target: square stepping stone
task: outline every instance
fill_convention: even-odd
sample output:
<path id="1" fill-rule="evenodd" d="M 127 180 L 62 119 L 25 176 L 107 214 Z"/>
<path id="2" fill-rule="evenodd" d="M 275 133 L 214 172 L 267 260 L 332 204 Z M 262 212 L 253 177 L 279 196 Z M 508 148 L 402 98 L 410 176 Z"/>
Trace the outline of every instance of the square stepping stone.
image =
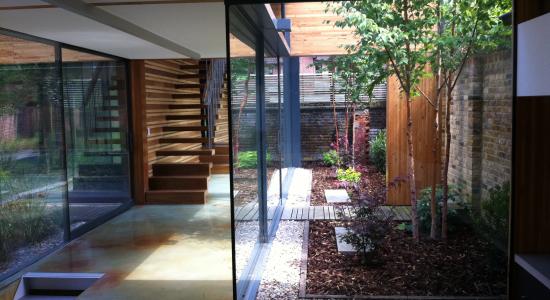
<path id="1" fill-rule="evenodd" d="M 342 236 L 343 236 L 347 233 L 347 229 L 344 227 L 335 227 L 335 232 L 338 252 L 342 254 L 347 254 L 352 255 L 356 253 L 356 251 L 351 244 L 345 242 L 341 240 Z"/>
<path id="2" fill-rule="evenodd" d="M 325 195 L 325 197 L 328 203 L 338 203 L 351 202 L 351 201 L 347 192 L 345 189 L 338 189 L 332 190 L 328 189 L 324 191 Z"/>
<path id="3" fill-rule="evenodd" d="M 354 247 L 350 244 L 343 241 L 341 241 L 342 237 L 347 233 L 347 229 L 344 227 L 335 227 L 335 232 L 337 243 L 337 251 L 342 254 L 348 255 L 352 255 L 357 253 L 357 252 Z M 367 250 L 369 252 L 371 251 L 370 247 L 368 247 Z"/>

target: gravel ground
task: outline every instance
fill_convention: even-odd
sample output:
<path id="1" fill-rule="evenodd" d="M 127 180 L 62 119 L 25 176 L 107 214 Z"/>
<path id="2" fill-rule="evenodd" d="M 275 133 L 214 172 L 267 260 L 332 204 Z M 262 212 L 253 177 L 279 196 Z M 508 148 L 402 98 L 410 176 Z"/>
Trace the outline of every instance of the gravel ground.
<path id="1" fill-rule="evenodd" d="M 281 221 L 277 233 L 275 240 L 273 242 L 266 266 L 264 270 L 257 297 L 257 299 L 297 299 L 299 287 L 301 255 L 303 239 L 304 222 L 294 221 Z"/>
<path id="2" fill-rule="evenodd" d="M 259 225 L 258 221 L 245 221 L 243 222 L 237 222 L 235 226 L 235 234 L 236 268 L 237 278 L 239 278 L 243 270 L 246 266 L 250 257 L 255 244 L 258 238 L 259 230 Z"/>
<path id="3" fill-rule="evenodd" d="M 310 201 L 312 185 L 312 169 L 295 168 L 288 192 L 287 198 L 285 206 L 290 207 L 299 207 L 308 206 Z"/>

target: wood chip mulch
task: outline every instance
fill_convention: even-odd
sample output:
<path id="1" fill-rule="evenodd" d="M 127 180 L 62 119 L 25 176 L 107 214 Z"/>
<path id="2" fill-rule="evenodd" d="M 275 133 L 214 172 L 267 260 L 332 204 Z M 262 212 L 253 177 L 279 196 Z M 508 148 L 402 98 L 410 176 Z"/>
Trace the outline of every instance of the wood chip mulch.
<path id="1" fill-rule="evenodd" d="M 320 163 L 314 162 L 310 162 L 305 164 L 304 168 L 312 169 L 312 174 L 313 180 L 312 184 L 311 205 L 318 206 L 329 205 L 326 200 L 324 193 L 324 190 L 329 189 L 340 189 L 344 188 L 340 182 L 336 178 L 336 167 L 328 167 Z M 376 199 L 380 204 L 385 202 L 386 189 L 385 176 L 377 171 L 373 166 L 368 165 L 364 167 L 360 166 L 356 167 L 362 174 L 359 192 L 351 188 L 346 188 L 351 195 L 351 200 L 355 203 L 362 197 L 367 197 Z"/>
<path id="2" fill-rule="evenodd" d="M 257 176 L 257 169 L 245 169 L 241 168 L 234 171 L 234 190 L 238 191 L 238 192 L 235 198 L 235 206 L 243 206 L 249 203 L 257 201 L 257 193 L 258 189 Z M 273 167 L 267 169 L 268 175 L 270 179 L 274 171 Z"/>
<path id="3" fill-rule="evenodd" d="M 506 294 L 506 256 L 473 233 L 466 231 L 452 235 L 447 242 L 423 239 L 419 244 L 415 244 L 409 233 L 394 229 L 388 237 L 385 245 L 382 250 L 383 264 L 375 267 L 363 266 L 357 256 L 338 254 L 334 227 L 337 223 L 333 221 L 311 221 L 310 226 L 307 271 L 307 294 L 340 295 L 366 295 L 451 296 L 497 296 Z"/>

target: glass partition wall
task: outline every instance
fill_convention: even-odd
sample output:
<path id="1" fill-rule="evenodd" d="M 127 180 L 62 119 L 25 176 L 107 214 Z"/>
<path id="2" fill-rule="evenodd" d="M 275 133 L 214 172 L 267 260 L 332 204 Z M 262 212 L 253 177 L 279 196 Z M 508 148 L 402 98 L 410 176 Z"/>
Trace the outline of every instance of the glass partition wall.
<path id="1" fill-rule="evenodd" d="M 266 250 L 276 230 L 284 202 L 281 192 L 283 188 L 283 177 L 286 172 L 282 167 L 281 145 L 284 139 L 282 135 L 282 78 L 280 52 L 273 46 L 277 43 L 269 36 L 265 34 L 265 29 L 260 26 L 250 26 L 255 14 L 260 13 L 263 5 L 229 5 L 229 27 L 230 79 L 232 147 L 233 152 L 232 173 L 233 185 L 232 196 L 234 211 L 235 260 L 237 295 L 238 299 L 254 294 L 258 284 L 258 277 Z"/>
<path id="2" fill-rule="evenodd" d="M 122 210 L 131 203 L 129 180 L 128 123 L 126 85 L 126 62 L 119 59 L 67 48 L 61 44 L 0 29 L 0 282 L 7 277 Z"/>

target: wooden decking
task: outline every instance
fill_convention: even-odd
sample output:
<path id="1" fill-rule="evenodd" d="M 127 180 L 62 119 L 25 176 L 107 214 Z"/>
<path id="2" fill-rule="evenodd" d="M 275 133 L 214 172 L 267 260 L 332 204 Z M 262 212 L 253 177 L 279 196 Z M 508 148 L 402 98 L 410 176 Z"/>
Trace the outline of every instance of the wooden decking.
<path id="1" fill-rule="evenodd" d="M 302 207 L 284 207 L 281 218 L 283 220 L 295 220 L 299 221 L 314 220 L 340 220 L 344 215 L 347 217 L 352 217 L 354 213 L 354 208 L 349 206 L 306 206 Z M 236 221 L 248 221 L 257 220 L 258 216 L 258 207 L 257 203 L 250 203 L 244 206 L 238 207 L 235 210 L 235 217 Z M 411 211 L 410 206 L 383 206 L 382 211 L 386 214 L 392 214 L 395 221 L 407 221 L 411 220 Z M 269 207 L 268 214 L 269 219 L 273 218 L 276 207 Z"/>

